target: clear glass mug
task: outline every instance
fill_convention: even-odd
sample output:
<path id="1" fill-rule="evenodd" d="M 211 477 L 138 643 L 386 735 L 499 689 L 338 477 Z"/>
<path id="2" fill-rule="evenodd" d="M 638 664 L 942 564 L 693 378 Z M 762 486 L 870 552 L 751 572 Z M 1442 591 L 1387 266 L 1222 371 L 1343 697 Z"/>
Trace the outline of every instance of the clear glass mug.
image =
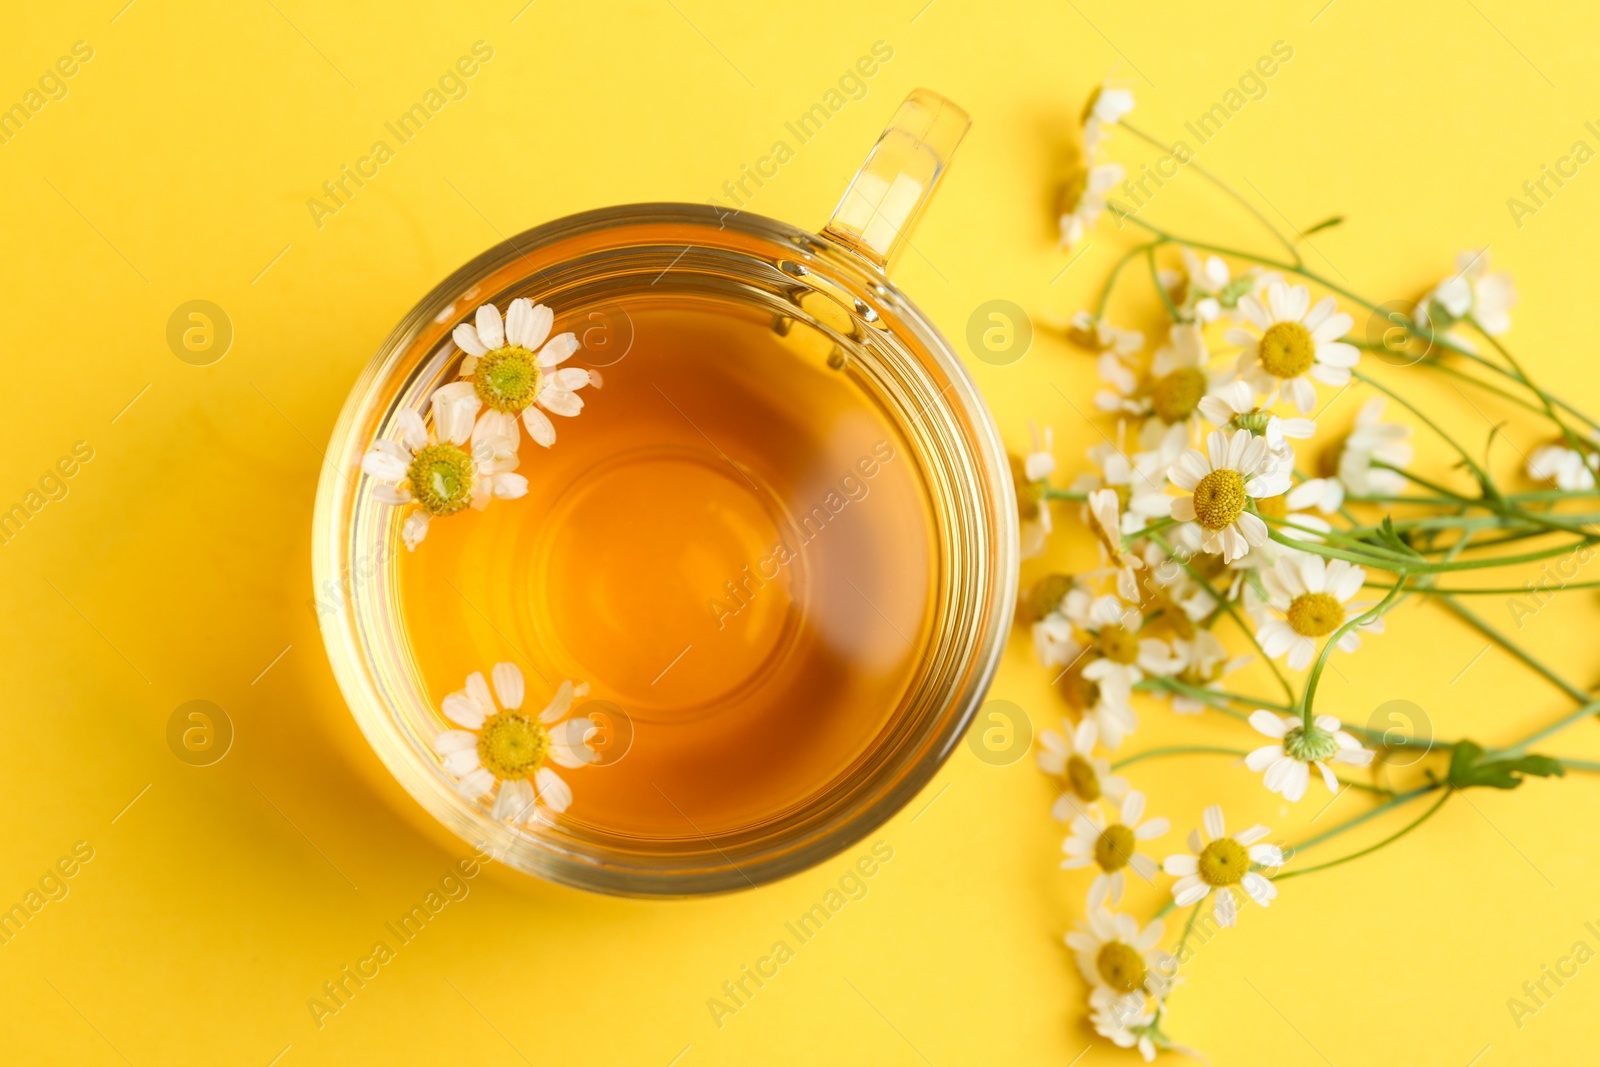
<path id="1" fill-rule="evenodd" d="M 967 113 L 936 94 L 918 89 L 899 108 L 820 235 L 749 213 L 688 204 L 641 204 L 586 212 L 527 231 L 477 256 L 419 302 L 381 346 L 350 393 L 332 437 L 313 521 L 313 568 L 326 647 L 344 697 L 367 740 L 399 784 L 444 828 L 510 866 L 554 882 L 605 893 L 652 897 L 716 893 L 761 884 L 812 866 L 858 841 L 897 812 L 928 782 L 963 737 L 996 668 L 1015 607 L 1019 525 L 1008 459 L 983 400 L 949 343 L 885 275 L 970 124 Z M 398 510 L 375 502 L 360 460 L 375 438 L 394 435 L 396 411 L 417 408 L 455 373 L 450 329 L 480 305 L 530 293 L 580 323 L 591 310 L 626 307 L 630 295 L 663 288 L 703 289 L 753 305 L 785 329 L 801 323 L 832 340 L 851 377 L 904 435 L 934 519 L 934 614 L 917 679 L 889 725 L 847 772 L 780 817 L 727 832 L 648 840 L 613 835 L 562 817 L 518 828 L 490 819 L 487 806 L 463 799 L 432 749 L 432 739 L 444 726 L 410 651 L 397 593 Z"/>

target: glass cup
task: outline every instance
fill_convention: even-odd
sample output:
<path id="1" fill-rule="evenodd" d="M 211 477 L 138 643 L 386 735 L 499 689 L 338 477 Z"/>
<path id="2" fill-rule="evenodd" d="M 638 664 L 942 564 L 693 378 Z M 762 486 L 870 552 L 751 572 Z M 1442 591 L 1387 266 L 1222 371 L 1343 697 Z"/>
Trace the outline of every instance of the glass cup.
<path id="1" fill-rule="evenodd" d="M 1019 526 L 1008 458 L 979 393 L 949 344 L 886 275 L 970 123 L 964 110 L 922 89 L 909 96 L 868 156 L 820 235 L 750 213 L 692 204 L 639 204 L 581 213 L 522 233 L 477 256 L 422 299 L 383 343 L 350 393 L 332 436 L 313 521 L 313 567 L 329 658 L 355 720 L 390 773 L 435 821 L 510 866 L 557 883 L 623 896 L 683 896 L 741 889 L 786 876 L 840 852 L 882 824 L 923 788 L 960 741 L 996 669 L 1015 606 Z M 934 520 L 933 616 L 915 681 L 898 711 L 861 759 L 803 804 L 769 821 L 724 833 L 649 840 L 606 833 L 560 816 L 515 828 L 490 818 L 487 806 L 463 799 L 432 748 L 432 739 L 443 726 L 409 648 L 396 582 L 399 510 L 376 502 L 360 460 L 375 438 L 394 435 L 398 410 L 421 408 L 432 391 L 453 378 L 456 358 L 449 331 L 479 305 L 531 293 L 562 311 L 563 321 L 603 322 L 634 295 L 675 290 L 735 301 L 771 316 L 775 329 L 809 328 L 831 341 L 853 380 L 903 433 Z"/>

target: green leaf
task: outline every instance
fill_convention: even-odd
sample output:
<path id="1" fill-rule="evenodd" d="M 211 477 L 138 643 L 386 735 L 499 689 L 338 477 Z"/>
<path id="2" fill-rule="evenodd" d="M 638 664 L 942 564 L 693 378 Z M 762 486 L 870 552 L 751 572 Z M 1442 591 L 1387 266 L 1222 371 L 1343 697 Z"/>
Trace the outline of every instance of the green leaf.
<path id="1" fill-rule="evenodd" d="M 1327 229 L 1333 228 L 1342 224 L 1344 220 L 1344 216 L 1340 215 L 1334 215 L 1314 225 L 1308 229 L 1303 231 L 1301 236 L 1305 237 Z"/>
<path id="2" fill-rule="evenodd" d="M 1480 787 L 1503 789 L 1514 789 L 1522 784 L 1524 774 L 1542 777 L 1564 776 L 1566 770 L 1557 758 L 1531 754 L 1512 758 L 1484 760 L 1485 750 L 1477 743 L 1464 739 L 1454 744 L 1447 780 L 1450 786 L 1457 789 Z"/>
<path id="3" fill-rule="evenodd" d="M 1393 550 L 1412 557 L 1420 558 L 1420 554 L 1406 541 L 1399 534 L 1394 528 L 1392 518 L 1386 514 L 1376 534 L 1383 545 Z"/>

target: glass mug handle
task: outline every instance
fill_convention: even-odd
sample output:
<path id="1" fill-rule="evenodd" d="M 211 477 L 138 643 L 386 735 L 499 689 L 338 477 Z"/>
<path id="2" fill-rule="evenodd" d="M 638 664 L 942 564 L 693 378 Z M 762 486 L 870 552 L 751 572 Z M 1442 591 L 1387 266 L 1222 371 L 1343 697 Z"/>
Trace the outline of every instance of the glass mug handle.
<path id="1" fill-rule="evenodd" d="M 877 269 L 885 272 L 927 204 L 971 122 L 969 114 L 946 98 L 925 89 L 916 89 L 906 98 L 848 187 L 823 232 L 872 264 Z"/>

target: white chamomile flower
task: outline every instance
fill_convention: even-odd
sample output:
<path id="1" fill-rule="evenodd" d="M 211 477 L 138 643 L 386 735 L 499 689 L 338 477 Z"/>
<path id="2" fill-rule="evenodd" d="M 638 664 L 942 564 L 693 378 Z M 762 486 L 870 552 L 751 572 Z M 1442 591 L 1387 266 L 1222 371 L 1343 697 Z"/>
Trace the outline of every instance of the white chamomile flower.
<path id="1" fill-rule="evenodd" d="M 1198 903 L 1215 889 L 1214 917 L 1221 927 L 1232 927 L 1236 922 L 1237 904 L 1231 887 L 1238 886 L 1256 903 L 1266 908 L 1279 892 L 1271 881 L 1251 868 L 1252 864 L 1272 868 L 1281 867 L 1284 861 L 1281 849 L 1274 844 L 1258 843 L 1271 831 L 1266 826 L 1257 825 L 1235 835 L 1227 835 L 1221 806 L 1212 805 L 1203 812 L 1204 837 L 1198 828 L 1190 832 L 1188 843 L 1191 853 L 1168 856 L 1163 865 L 1165 872 L 1178 878 L 1172 887 L 1176 907 L 1186 907 Z"/>
<path id="2" fill-rule="evenodd" d="M 1204 395 L 1231 377 L 1229 372 L 1213 373 L 1208 370 L 1209 354 L 1200 328 L 1192 323 L 1175 323 L 1170 328 L 1169 343 L 1158 349 L 1152 358 L 1147 372 L 1141 375 L 1121 359 L 1110 353 L 1101 354 L 1097 366 L 1100 376 L 1111 388 L 1097 391 L 1095 398 L 1096 407 L 1105 412 L 1121 412 L 1142 418 L 1155 417 L 1141 429 L 1141 445 L 1152 448 L 1158 447 L 1169 426 L 1189 426 Z"/>
<path id="3" fill-rule="evenodd" d="M 1032 636 L 1036 653 L 1042 665 L 1050 669 L 1068 666 L 1078 659 L 1083 650 L 1076 638 L 1076 630 L 1072 622 L 1058 610 L 1051 610 L 1032 625 Z"/>
<path id="4" fill-rule="evenodd" d="M 1203 550 L 1221 555 L 1225 563 L 1242 557 L 1250 548 L 1263 545 L 1270 539 L 1266 522 L 1245 507 L 1251 499 L 1277 496 L 1289 489 L 1290 471 L 1273 460 L 1266 439 L 1243 429 L 1230 433 L 1218 429 L 1207 436 L 1207 451 L 1187 450 L 1168 472 L 1172 483 L 1189 495 L 1178 497 L 1172 505 L 1172 517 L 1182 522 L 1195 522 L 1200 528 L 1200 545 Z"/>
<path id="5" fill-rule="evenodd" d="M 1138 636 L 1143 620 L 1142 613 L 1118 596 L 1108 594 L 1094 599 L 1083 617 L 1077 621 L 1092 637 L 1096 658 L 1083 668 L 1083 677 L 1099 682 L 1116 676 L 1129 689 L 1149 675 L 1173 674 L 1179 666 L 1167 641 L 1158 638 Z"/>
<path id="6" fill-rule="evenodd" d="M 397 413 L 398 440 L 378 439 L 362 459 L 363 472 L 382 483 L 373 490 L 377 500 L 395 506 L 418 505 L 402 524 L 402 537 L 409 551 L 425 538 L 431 518 L 454 514 L 469 506 L 482 511 L 491 498 L 514 499 L 526 494 L 527 479 L 513 472 L 517 464 L 514 439 L 509 443 L 481 423 L 473 423 L 480 404 L 470 383 L 458 382 L 437 389 L 431 399 L 434 429 L 430 432 L 421 415 L 411 408 Z"/>
<path id="7" fill-rule="evenodd" d="M 518 416 L 532 439 L 543 447 L 551 447 L 556 437 L 554 426 L 540 409 L 568 417 L 579 415 L 584 403 L 576 391 L 593 382 L 590 373 L 583 368 L 559 367 L 581 347 L 574 333 L 566 332 L 549 338 L 554 318 L 552 309 L 523 297 L 511 301 L 504 321 L 496 305 L 486 303 L 477 309 L 474 323 L 458 323 L 451 337 L 466 354 L 460 366 L 460 377 L 468 380 L 487 409 L 482 417 L 498 435 L 515 437 Z"/>
<path id="8" fill-rule="evenodd" d="M 1457 273 L 1436 285 L 1418 304 L 1413 318 L 1421 324 L 1435 323 L 1445 328 L 1470 316 L 1492 337 L 1507 333 L 1511 327 L 1510 310 L 1518 301 L 1510 274 L 1489 271 L 1489 251 L 1463 251 L 1456 257 Z"/>
<path id="9" fill-rule="evenodd" d="M 1067 857 L 1060 863 L 1064 869 L 1075 869 L 1094 864 L 1099 871 L 1089 891 L 1088 904 L 1092 910 L 1108 901 L 1113 905 L 1120 902 L 1126 887 L 1125 869 L 1129 868 L 1148 882 L 1152 882 L 1160 869 L 1155 860 L 1137 850 L 1138 841 L 1147 841 L 1166 834 L 1171 827 L 1168 818 L 1160 817 L 1141 822 L 1145 810 L 1146 798 L 1142 792 L 1132 790 L 1122 799 L 1119 822 L 1108 822 L 1094 809 L 1076 814 L 1070 822 L 1071 834 L 1064 840 L 1062 848 Z"/>
<path id="10" fill-rule="evenodd" d="M 1371 607 L 1370 603 L 1351 603 L 1365 582 L 1365 569 L 1346 561 L 1300 552 L 1283 552 L 1272 567 L 1261 572 L 1261 581 L 1267 592 L 1271 616 L 1265 612 L 1255 634 L 1266 656 L 1275 659 L 1286 655 L 1289 668 L 1299 670 L 1308 667 L 1317 653 L 1319 639 L 1328 636 Z M 1357 629 L 1381 634 L 1384 620 L 1380 618 L 1343 634 L 1337 643 L 1340 651 L 1355 652 L 1361 644 Z"/>
<path id="11" fill-rule="evenodd" d="M 1132 689 L 1123 672 L 1113 672 L 1099 679 L 1086 676 L 1085 656 L 1077 659 L 1058 678 L 1057 685 L 1071 708 L 1077 713 L 1074 717 L 1093 722 L 1100 739 L 1108 748 L 1116 749 L 1137 726 L 1137 716 L 1132 706 Z"/>
<path id="12" fill-rule="evenodd" d="M 1085 917 L 1063 940 L 1073 951 L 1081 973 L 1092 988 L 1102 988 L 1118 996 L 1140 993 L 1162 999 L 1173 985 L 1178 960 L 1158 947 L 1164 931 L 1162 920 L 1153 920 L 1142 929 L 1132 915 L 1114 913 L 1103 906 L 1091 905 Z"/>
<path id="13" fill-rule="evenodd" d="M 1200 400 L 1198 407 L 1203 418 L 1220 428 L 1228 430 L 1246 429 L 1267 440 L 1269 450 L 1280 463 L 1292 466 L 1293 450 L 1290 441 L 1310 439 L 1316 432 L 1316 423 L 1309 418 L 1297 417 L 1284 418 L 1268 411 L 1277 396 L 1271 393 L 1263 404 L 1257 405 L 1252 387 L 1244 381 L 1235 380 L 1216 389 Z"/>
<path id="14" fill-rule="evenodd" d="M 1089 1000 L 1091 1011 L 1090 1021 L 1098 1035 L 1107 1039 L 1120 1048 L 1136 1048 L 1145 1062 L 1154 1062 L 1157 1047 L 1153 1037 L 1156 1031 L 1156 1013 L 1149 1008 L 1149 1002 L 1143 993 L 1119 995 L 1102 986 L 1092 989 Z"/>
<path id="15" fill-rule="evenodd" d="M 1276 742 L 1251 751 L 1244 762 L 1251 771 L 1264 774 L 1263 784 L 1269 791 L 1280 794 L 1289 801 L 1298 801 L 1305 795 L 1312 765 L 1316 767 L 1330 792 L 1338 793 L 1340 783 L 1327 763 L 1334 761 L 1363 767 L 1373 760 L 1375 753 L 1363 747 L 1355 737 L 1342 729 L 1338 718 L 1330 715 L 1316 716 L 1309 730 L 1299 716 L 1278 716 L 1265 710 L 1255 710 L 1248 719 L 1253 728 Z"/>
<path id="16" fill-rule="evenodd" d="M 1094 152 L 1109 134 L 1109 127 L 1114 126 L 1135 108 L 1135 97 L 1130 89 L 1115 87 L 1108 81 L 1095 86 L 1086 102 L 1081 117 L 1085 132 L 1086 151 Z"/>
<path id="17" fill-rule="evenodd" d="M 1092 719 L 1086 718 L 1064 735 L 1048 729 L 1041 732 L 1037 761 L 1041 770 L 1059 780 L 1062 792 L 1053 805 L 1052 814 L 1058 821 L 1068 822 L 1073 814 L 1103 799 L 1119 806 L 1128 792 L 1128 783 L 1123 777 L 1112 774 L 1107 760 L 1094 754 L 1095 745 L 1098 740 L 1098 727 Z"/>
<path id="18" fill-rule="evenodd" d="M 1198 629 L 1191 640 L 1175 638 L 1173 642 L 1174 653 L 1183 665 L 1176 676 L 1179 681 L 1196 688 L 1219 691 L 1221 679 L 1251 662 L 1251 656 L 1230 657 L 1224 645 L 1209 629 Z M 1204 701 L 1186 694 L 1174 693 L 1171 702 L 1173 711 L 1180 714 L 1200 714 L 1210 706 Z"/>
<path id="19" fill-rule="evenodd" d="M 1120 524 L 1122 534 L 1135 535 L 1155 520 L 1170 516 L 1172 498 L 1164 491 L 1171 461 L 1160 451 L 1138 452 L 1132 458 L 1107 441 L 1089 448 L 1088 458 L 1101 470 L 1098 476 L 1091 472 L 1080 475 L 1073 483 L 1074 490 L 1088 495 L 1103 487 L 1115 490 L 1121 512 Z"/>
<path id="20" fill-rule="evenodd" d="M 1327 295 L 1312 308 L 1307 287 L 1276 282 L 1267 287 L 1265 304 L 1253 295 L 1241 298 L 1239 305 L 1248 322 L 1261 332 L 1259 336 L 1246 328 L 1229 328 L 1224 338 L 1242 348 L 1237 372 L 1263 394 L 1281 390 L 1303 414 L 1311 412 L 1317 398 L 1310 377 L 1332 386 L 1346 385 L 1359 358 L 1358 348 L 1338 340 L 1349 332 L 1354 320 L 1349 314 L 1338 311 L 1335 298 Z"/>
<path id="21" fill-rule="evenodd" d="M 1063 248 L 1071 248 L 1083 238 L 1107 207 L 1106 194 L 1124 177 L 1124 168 L 1119 163 L 1105 163 L 1086 168 L 1080 166 L 1069 180 L 1063 196 L 1064 208 L 1060 218 L 1061 244 Z"/>
<path id="22" fill-rule="evenodd" d="M 1082 348 L 1097 354 L 1109 352 L 1121 357 L 1129 357 L 1141 351 L 1144 346 L 1144 337 L 1141 331 L 1120 328 L 1098 318 L 1086 310 L 1081 310 L 1074 315 L 1065 331 L 1068 340 Z"/>
<path id="23" fill-rule="evenodd" d="M 1535 448 L 1528 456 L 1526 462 L 1526 475 L 1534 481 L 1551 483 L 1564 491 L 1588 491 L 1596 486 L 1595 470 L 1600 461 L 1600 455 L 1592 451 L 1582 452 L 1567 447 L 1563 444 L 1547 444 Z"/>
<path id="24" fill-rule="evenodd" d="M 1307 480 L 1291 490 L 1288 503 L 1291 511 L 1314 505 L 1325 514 L 1331 514 L 1343 504 L 1346 494 L 1358 496 L 1392 496 L 1404 494 L 1409 483 L 1399 471 L 1386 468 L 1404 468 L 1411 463 L 1414 453 L 1409 425 L 1384 421 L 1385 397 L 1371 397 L 1359 410 L 1351 433 L 1339 443 L 1334 462 L 1335 476 Z"/>
<path id="25" fill-rule="evenodd" d="M 550 762 L 571 770 L 592 763 L 597 757 L 588 742 L 598 729 L 589 718 L 567 719 L 574 699 L 587 694 L 588 686 L 565 681 L 537 717 L 521 711 L 526 690 L 522 673 L 514 663 L 499 663 L 492 669 L 494 692 L 479 671 L 469 676 L 463 689 L 447 696 L 441 705 L 445 716 L 462 728 L 442 731 L 433 742 L 447 773 L 458 778 L 458 789 L 468 800 L 482 797 L 499 787 L 490 813 L 494 819 L 518 823 L 530 821 L 536 813 L 535 800 L 555 813 L 564 812 L 573 800 L 570 786 L 545 763 Z"/>

